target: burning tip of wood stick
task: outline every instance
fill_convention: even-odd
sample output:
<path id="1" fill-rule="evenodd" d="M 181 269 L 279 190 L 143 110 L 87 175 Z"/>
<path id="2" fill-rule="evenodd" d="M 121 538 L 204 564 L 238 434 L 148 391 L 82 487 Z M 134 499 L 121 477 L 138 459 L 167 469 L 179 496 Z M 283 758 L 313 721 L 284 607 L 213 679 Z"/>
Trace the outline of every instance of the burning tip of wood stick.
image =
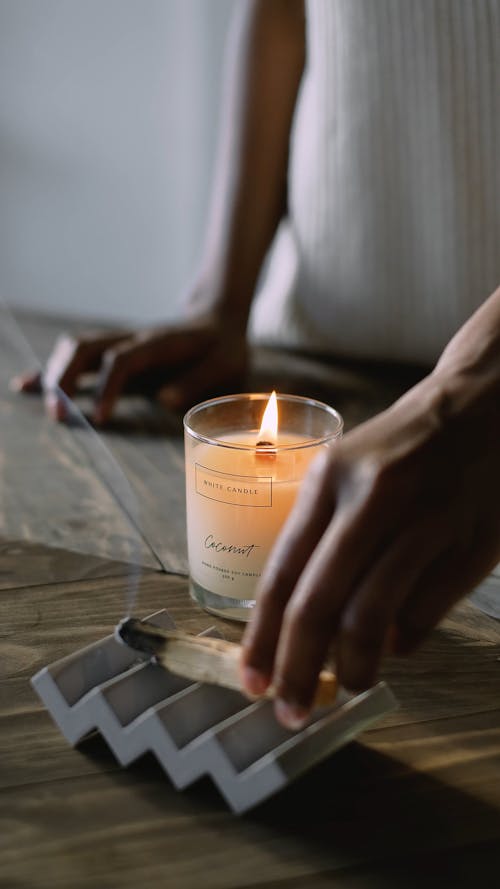
<path id="1" fill-rule="evenodd" d="M 115 638 L 119 641 L 134 649 L 143 653 L 155 656 L 164 648 L 166 639 L 165 632 L 153 624 L 130 617 L 126 617 L 119 622 L 115 629 Z"/>

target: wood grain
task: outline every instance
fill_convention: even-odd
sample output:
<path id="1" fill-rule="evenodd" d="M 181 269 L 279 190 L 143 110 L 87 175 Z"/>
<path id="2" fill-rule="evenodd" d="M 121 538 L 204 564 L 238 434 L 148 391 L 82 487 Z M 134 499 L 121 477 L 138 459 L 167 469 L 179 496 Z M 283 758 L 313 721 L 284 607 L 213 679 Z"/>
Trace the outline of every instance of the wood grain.
<path id="1" fill-rule="evenodd" d="M 119 575 L 125 577 L 130 576 L 132 569 L 131 565 L 123 562 L 104 559 L 97 556 L 87 555 L 83 559 L 81 553 L 55 547 L 48 547 L 38 543 L 0 540 L 0 590 L 6 590 L 20 586 L 44 585 L 62 581 L 80 580 Z"/>

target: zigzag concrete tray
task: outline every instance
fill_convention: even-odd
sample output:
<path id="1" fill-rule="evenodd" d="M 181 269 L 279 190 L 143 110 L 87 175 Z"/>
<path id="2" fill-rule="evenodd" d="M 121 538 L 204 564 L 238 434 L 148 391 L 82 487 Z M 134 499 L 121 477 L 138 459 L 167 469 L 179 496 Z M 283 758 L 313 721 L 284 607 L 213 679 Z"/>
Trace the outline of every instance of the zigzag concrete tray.
<path id="1" fill-rule="evenodd" d="M 43 669 L 33 677 L 32 684 L 68 742 L 74 745 L 95 729 L 103 736 L 119 762 L 125 766 L 149 751 L 153 752 L 177 789 L 182 789 L 204 774 L 209 774 L 234 812 L 242 813 L 280 790 L 296 777 L 332 753 L 397 706 L 394 696 L 383 682 L 357 697 L 341 692 L 334 706 L 315 713 L 310 723 L 301 731 L 294 733 L 283 728 L 275 720 L 270 701 L 251 702 L 238 692 L 181 678 L 146 660 L 110 636 Z M 173 622 L 165 611 L 149 619 L 164 627 L 173 627 Z"/>

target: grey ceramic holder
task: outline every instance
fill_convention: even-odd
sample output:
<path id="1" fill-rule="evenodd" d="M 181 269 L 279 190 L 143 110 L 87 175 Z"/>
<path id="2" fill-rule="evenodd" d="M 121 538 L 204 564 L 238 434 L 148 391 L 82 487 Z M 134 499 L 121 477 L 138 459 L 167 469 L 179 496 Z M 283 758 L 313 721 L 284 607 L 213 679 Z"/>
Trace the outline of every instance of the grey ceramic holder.
<path id="1" fill-rule="evenodd" d="M 177 789 L 182 789 L 203 775 L 209 774 L 234 812 L 242 813 L 279 791 L 295 778 L 332 753 L 397 706 L 394 696 L 384 682 L 355 697 L 341 691 L 334 706 L 315 713 L 311 722 L 301 731 L 293 733 L 276 723 L 270 701 L 250 701 L 238 692 L 182 678 L 166 671 L 109 636 L 41 670 L 32 679 L 33 686 L 67 741 L 73 746 L 95 729 L 103 736 L 119 762 L 125 767 L 146 752 L 153 752 Z M 147 619 L 167 628 L 175 625 L 165 611 Z"/>

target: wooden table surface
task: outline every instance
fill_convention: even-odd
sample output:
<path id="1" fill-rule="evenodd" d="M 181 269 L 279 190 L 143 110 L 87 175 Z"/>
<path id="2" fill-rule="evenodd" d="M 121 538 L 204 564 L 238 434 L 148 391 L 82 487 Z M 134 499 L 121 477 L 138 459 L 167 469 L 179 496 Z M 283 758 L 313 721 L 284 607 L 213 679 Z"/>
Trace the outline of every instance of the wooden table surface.
<path id="1" fill-rule="evenodd" d="M 67 745 L 30 687 L 29 679 L 38 669 L 108 634 L 123 613 L 130 573 L 122 514 L 107 500 L 106 471 L 92 455 L 87 460 L 66 430 L 49 431 L 37 399 L 21 399 L 6 392 L 5 380 L 25 357 L 13 348 L 1 350 L 1 411 L 0 638 L 0 886 L 9 889 L 29 887 L 68 887 L 91 889 L 150 886 L 178 889 L 277 889 L 339 887 L 343 889 L 411 889 L 415 887 L 497 887 L 500 880 L 500 624 L 465 602 L 458 606 L 417 655 L 408 660 L 388 659 L 382 672 L 401 704 L 400 709 L 279 795 L 241 818 L 233 816 L 207 778 L 181 793 L 176 792 L 152 756 L 144 758 L 125 770 L 119 767 L 102 738 L 92 735 L 76 751 Z M 104 439 L 120 458 L 142 511 L 138 524 L 136 557 L 143 567 L 134 569 L 140 614 L 166 607 L 180 626 L 197 632 L 216 622 L 229 639 L 239 638 L 240 625 L 215 620 L 190 601 L 187 591 L 183 519 L 182 453 L 178 420 L 153 415 L 133 400 Z M 323 365 L 313 359 L 258 352 L 249 385 L 267 390 L 271 385 L 319 395 L 343 410 L 349 427 L 390 402 L 419 372 Z M 23 327 L 40 355 L 47 353 L 55 323 L 23 318 Z"/>

